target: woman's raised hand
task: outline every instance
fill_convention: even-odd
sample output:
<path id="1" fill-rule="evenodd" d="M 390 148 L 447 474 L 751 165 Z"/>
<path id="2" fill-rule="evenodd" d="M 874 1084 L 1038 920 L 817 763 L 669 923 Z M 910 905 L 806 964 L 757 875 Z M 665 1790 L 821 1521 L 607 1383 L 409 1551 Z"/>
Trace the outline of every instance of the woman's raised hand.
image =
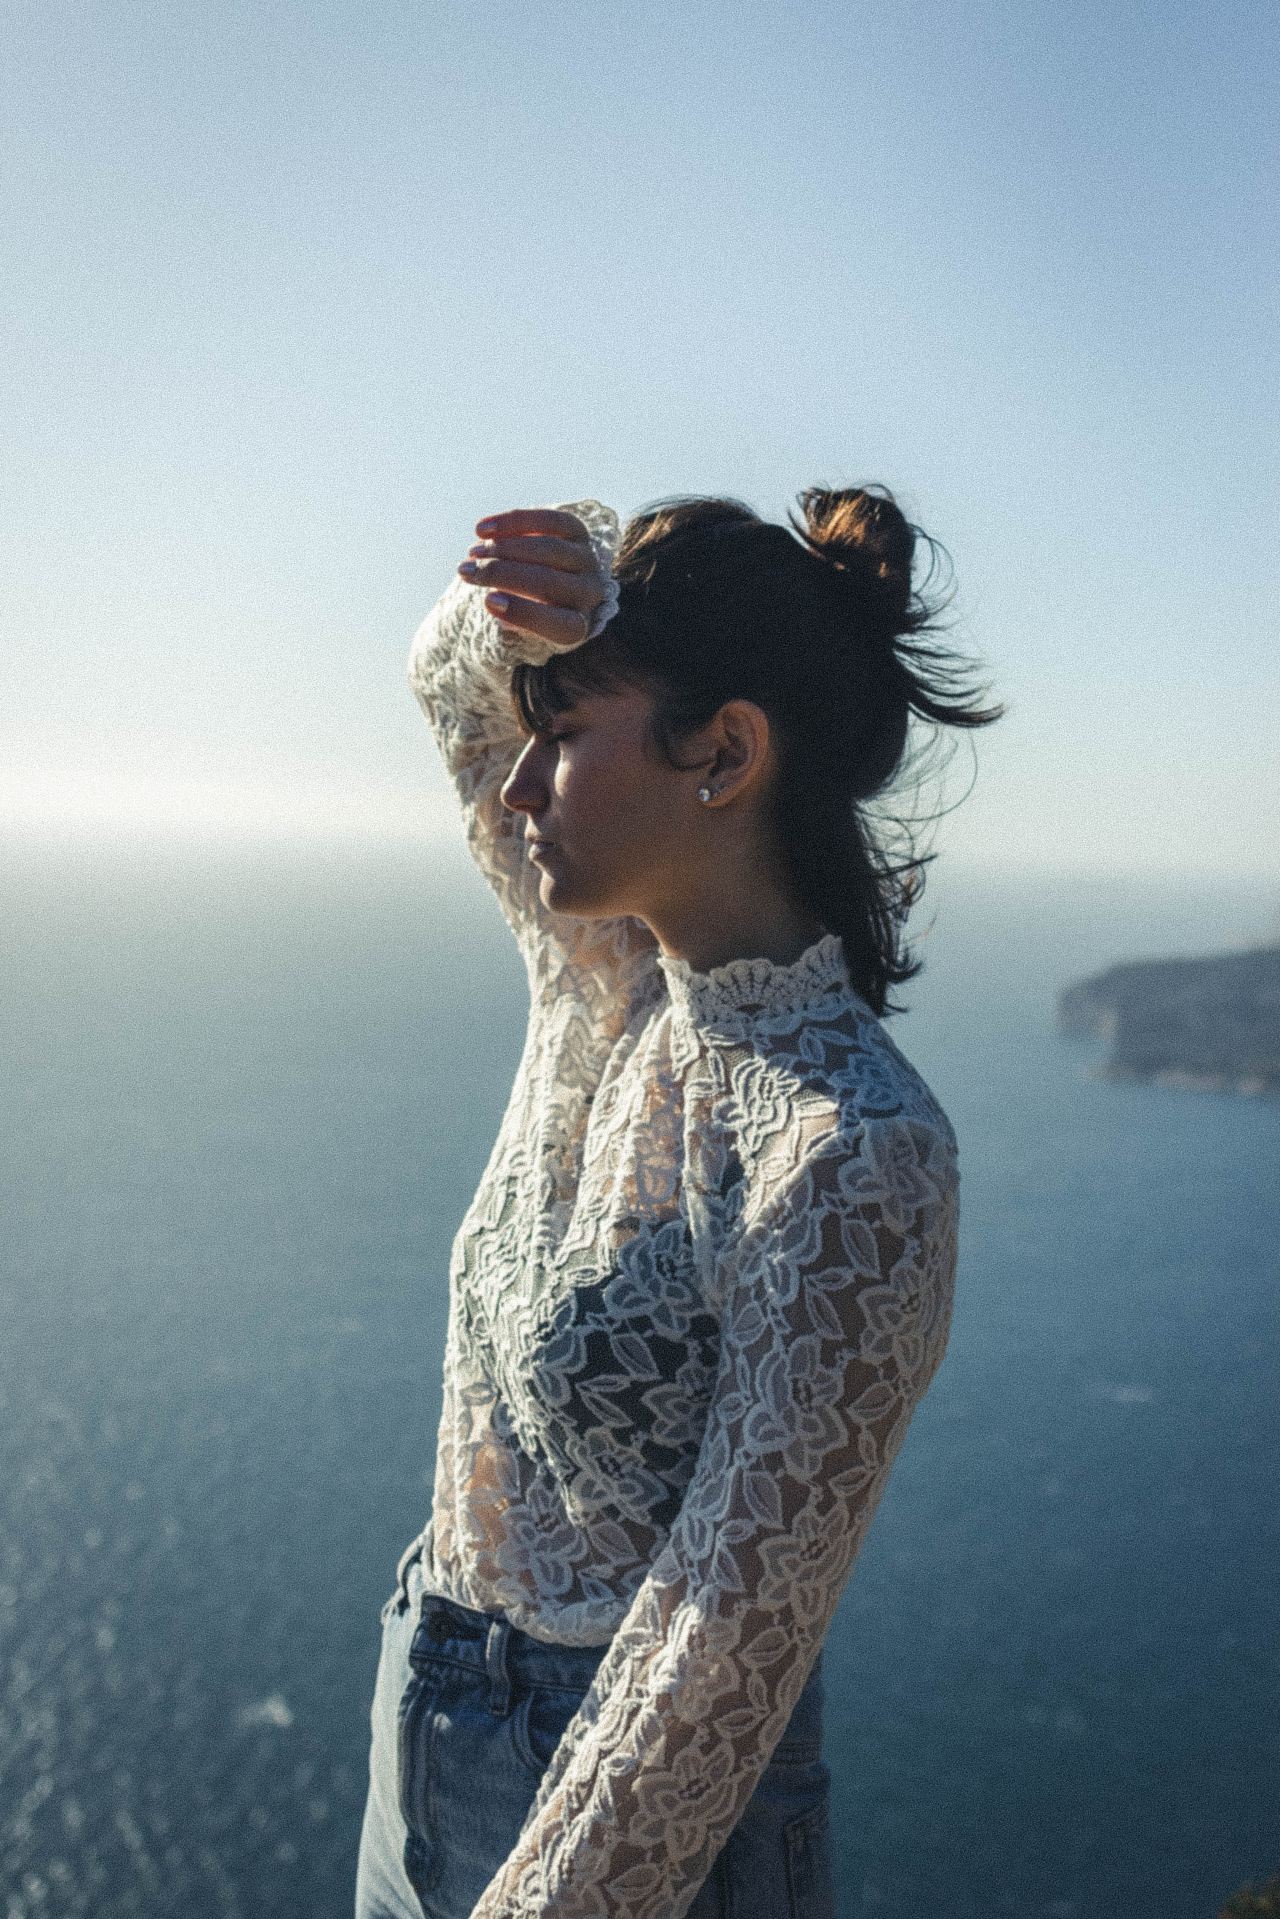
<path id="1" fill-rule="evenodd" d="M 584 642 L 594 613 L 606 595 L 610 581 L 602 573 L 586 527 L 575 514 L 555 508 L 529 508 L 492 514 L 476 524 L 479 538 L 457 570 L 465 580 L 484 589 L 485 606 L 502 625 L 536 637 L 557 650 L 568 650 Z"/>

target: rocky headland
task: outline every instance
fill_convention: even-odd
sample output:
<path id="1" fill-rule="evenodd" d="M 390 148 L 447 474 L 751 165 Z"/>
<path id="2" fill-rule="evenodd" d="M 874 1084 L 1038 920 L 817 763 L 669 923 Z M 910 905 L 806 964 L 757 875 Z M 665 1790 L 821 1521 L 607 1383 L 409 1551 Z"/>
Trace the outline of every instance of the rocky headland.
<path id="1" fill-rule="evenodd" d="M 1063 989 L 1058 998 L 1059 1026 L 1066 1033 L 1099 1037 L 1109 1046 L 1102 1072 L 1108 1077 L 1204 1090 L 1280 1096 L 1280 943 L 1200 957 L 1123 962 Z"/>

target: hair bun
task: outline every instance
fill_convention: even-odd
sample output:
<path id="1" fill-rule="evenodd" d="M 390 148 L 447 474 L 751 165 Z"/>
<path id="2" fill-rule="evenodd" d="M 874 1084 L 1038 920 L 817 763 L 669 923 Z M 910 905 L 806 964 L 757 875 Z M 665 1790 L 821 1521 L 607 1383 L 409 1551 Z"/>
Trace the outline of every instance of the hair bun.
<path id="1" fill-rule="evenodd" d="M 880 487 L 835 490 L 811 486 L 797 497 L 805 519 L 802 526 L 789 514 L 793 528 L 815 556 L 852 575 L 868 597 L 877 621 L 895 632 L 911 629 L 912 573 L 916 534 L 888 490 Z"/>

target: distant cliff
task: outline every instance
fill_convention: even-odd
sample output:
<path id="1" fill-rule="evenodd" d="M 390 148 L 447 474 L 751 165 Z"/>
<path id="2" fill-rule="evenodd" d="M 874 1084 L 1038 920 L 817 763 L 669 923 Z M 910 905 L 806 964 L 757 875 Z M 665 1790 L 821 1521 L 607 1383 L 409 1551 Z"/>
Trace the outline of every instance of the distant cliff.
<path id="1" fill-rule="evenodd" d="M 1064 990 L 1058 997 L 1058 1021 L 1065 1032 L 1098 1036 L 1109 1044 L 1104 1071 L 1108 1077 L 1149 1080 L 1160 1084 L 1263 1095 L 1280 1095 L 1280 944 L 1202 957 L 1119 963 Z"/>

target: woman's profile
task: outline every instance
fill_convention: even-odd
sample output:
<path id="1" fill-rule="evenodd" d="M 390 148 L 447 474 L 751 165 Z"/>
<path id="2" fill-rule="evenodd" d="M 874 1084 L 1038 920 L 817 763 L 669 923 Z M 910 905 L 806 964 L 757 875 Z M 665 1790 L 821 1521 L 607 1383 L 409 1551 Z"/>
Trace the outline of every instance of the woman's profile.
<path id="1" fill-rule="evenodd" d="M 881 488 L 807 489 L 787 527 L 732 499 L 681 496 L 649 506 L 625 524 L 596 501 L 496 513 L 414 640 L 409 677 L 457 793 L 469 845 L 519 943 L 531 991 L 527 1038 L 494 1149 L 453 1245 L 443 1403 L 430 1519 L 402 1557 L 384 1620 L 356 1898 L 357 1919 L 832 1919 L 835 1909 L 822 1726 L 822 1642 L 913 1415 L 943 1358 L 951 1320 L 958 1211 L 958 1143 L 942 1107 L 885 1029 L 892 989 L 920 971 L 901 939 L 920 864 L 894 866 L 877 840 L 871 807 L 906 765 L 913 721 L 972 729 L 1000 717 L 964 682 L 968 663 L 930 639 L 939 611 L 919 562 L 938 551 Z"/>

